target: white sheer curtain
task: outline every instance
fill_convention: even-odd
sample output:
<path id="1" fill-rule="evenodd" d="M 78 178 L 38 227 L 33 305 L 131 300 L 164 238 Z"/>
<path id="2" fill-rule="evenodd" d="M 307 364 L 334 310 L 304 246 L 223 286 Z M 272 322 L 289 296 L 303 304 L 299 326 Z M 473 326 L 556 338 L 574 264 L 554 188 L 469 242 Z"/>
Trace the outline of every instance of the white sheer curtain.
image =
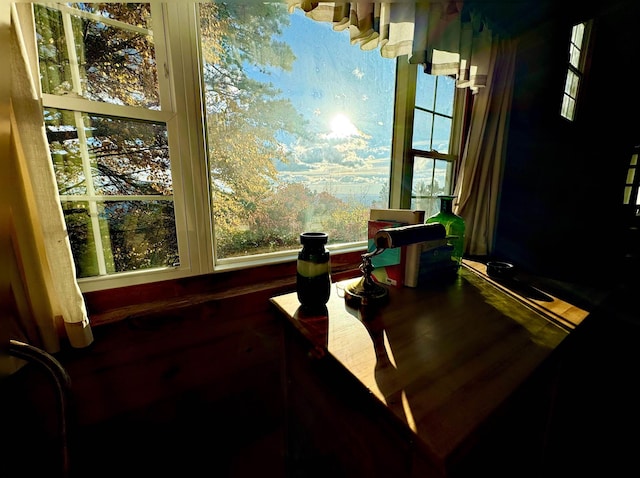
<path id="1" fill-rule="evenodd" d="M 492 252 L 497 215 L 496 209 L 499 198 L 504 158 L 506 150 L 507 128 L 511 106 L 516 50 L 516 40 L 505 39 L 494 43 L 490 58 L 488 87 L 480 91 L 474 98 L 474 102 L 471 112 L 471 122 L 455 186 L 454 194 L 458 197 L 454 211 L 464 218 L 466 223 L 465 244 L 465 253 L 472 255 L 488 255 Z"/>
<path id="2" fill-rule="evenodd" d="M 9 115 L 11 120 L 9 162 L 2 174 L 6 174 L 11 189 L 6 233 L 10 247 L 8 261 L 10 290 L 8 306 L 11 338 L 24 341 L 52 353 L 57 352 L 61 346 L 61 339 L 67 339 L 72 347 L 85 347 L 94 341 L 84 301 L 76 280 L 74 264 L 59 198 L 43 122 L 43 113 L 40 100 L 35 37 L 33 30 L 32 6 L 28 4 L 12 4 L 9 45 L 11 64 L 6 66 L 12 74 Z"/>

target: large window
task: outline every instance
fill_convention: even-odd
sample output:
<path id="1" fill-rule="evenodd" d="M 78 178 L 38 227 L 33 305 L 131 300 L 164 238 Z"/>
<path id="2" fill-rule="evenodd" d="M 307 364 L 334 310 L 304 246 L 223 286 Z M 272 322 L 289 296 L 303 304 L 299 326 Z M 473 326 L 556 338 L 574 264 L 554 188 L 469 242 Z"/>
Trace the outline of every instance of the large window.
<path id="1" fill-rule="evenodd" d="M 286 3 L 172 3 L 90 3 L 43 5 L 35 7 L 45 124 L 81 287 L 89 290 L 293 259 L 299 247 L 299 233 L 308 230 L 328 231 L 332 250 L 366 248 L 366 221 L 371 207 L 408 207 L 434 210 L 434 196 L 451 192 L 452 173 L 457 151 L 454 79 L 426 75 L 401 57 L 398 61 L 382 58 L 377 50 L 365 52 L 350 44 L 347 32 L 336 32 L 331 25 L 306 18 L 302 10 L 288 11 Z M 399 163 L 402 178 L 393 175 Z"/>
<path id="2" fill-rule="evenodd" d="M 395 75 L 395 62 L 381 57 L 378 52 L 364 51 L 350 45 L 347 31 L 335 32 L 330 24 L 307 19 L 299 8 L 290 15 L 285 4 L 251 4 L 251 8 L 235 2 L 223 4 L 208 3 L 201 6 L 203 73 L 206 113 L 208 155 L 210 168 L 217 260 L 221 263 L 230 258 L 298 249 L 300 231 L 316 230 L 327 232 L 332 245 L 366 241 L 366 222 L 370 208 L 388 206 Z"/>

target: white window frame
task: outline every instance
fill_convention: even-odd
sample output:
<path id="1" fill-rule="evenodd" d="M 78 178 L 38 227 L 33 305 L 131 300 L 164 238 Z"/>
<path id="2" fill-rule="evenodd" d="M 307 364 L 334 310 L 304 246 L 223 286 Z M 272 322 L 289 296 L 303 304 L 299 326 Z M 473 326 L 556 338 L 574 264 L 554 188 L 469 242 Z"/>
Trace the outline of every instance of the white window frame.
<path id="1" fill-rule="evenodd" d="M 160 109 L 156 110 L 98 102 L 78 97 L 63 96 L 41 93 L 43 107 L 74 111 L 78 115 L 85 113 L 162 123 L 166 124 L 171 165 L 173 196 L 143 197 L 121 196 L 97 197 L 89 190 L 86 196 L 70 196 L 64 200 L 83 200 L 95 205 L 95 200 L 141 199 L 146 200 L 172 200 L 174 205 L 180 266 L 155 268 L 82 278 L 77 279 L 81 290 L 86 292 L 196 275 L 213 271 L 211 248 L 211 228 L 208 222 L 208 189 L 206 183 L 206 166 L 200 161 L 191 161 L 191 158 L 202 158 L 204 154 L 198 127 L 194 127 L 200 119 L 197 113 L 199 102 L 196 95 L 174 94 L 178 92 L 195 91 L 199 84 L 198 79 L 188 74 L 187 70 L 198 72 L 194 35 L 191 26 L 195 21 L 194 8 L 183 8 L 175 2 L 168 3 L 151 1 L 151 20 L 158 74 Z M 95 15 L 85 12 L 79 12 L 62 4 L 41 4 L 61 10 L 64 23 L 70 14 L 95 19 Z M 120 24 L 116 26 L 138 31 L 143 29 L 137 27 Z M 171 31 L 173 36 L 170 42 L 167 38 Z M 96 217 L 92 213 L 92 220 L 97 221 Z M 68 36 L 68 41 L 74 41 Z"/>
<path id="2" fill-rule="evenodd" d="M 436 159 L 450 162 L 453 170 L 460 156 L 460 150 L 463 120 L 465 112 L 465 98 L 469 91 L 465 88 L 456 88 L 453 109 L 453 119 L 448 154 L 414 149 L 412 144 L 416 95 L 417 78 L 419 65 L 412 65 L 403 57 L 398 60 L 397 64 L 393 143 L 392 148 L 392 162 L 390 192 L 390 208 L 410 208 L 412 201 L 413 177 L 413 168 L 416 157 Z M 453 187 L 454 178 L 452 173 L 449 185 Z"/>

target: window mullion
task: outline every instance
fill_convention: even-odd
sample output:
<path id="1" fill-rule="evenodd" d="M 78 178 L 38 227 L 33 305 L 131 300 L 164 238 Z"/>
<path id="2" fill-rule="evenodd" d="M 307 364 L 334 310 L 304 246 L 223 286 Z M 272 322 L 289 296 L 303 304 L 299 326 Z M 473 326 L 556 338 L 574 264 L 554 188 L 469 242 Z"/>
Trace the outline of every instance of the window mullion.
<path id="1" fill-rule="evenodd" d="M 174 112 L 152 110 L 140 107 L 113 104 L 89 100 L 82 98 L 75 98 L 68 96 L 60 96 L 46 93 L 42 95 L 43 106 L 51 108 L 82 111 L 86 113 L 111 116 L 115 116 L 123 118 L 165 123 L 175 116 Z"/>
<path id="2" fill-rule="evenodd" d="M 91 160 L 88 151 L 88 147 L 86 133 L 84 127 L 83 116 L 81 112 L 74 112 L 74 118 L 76 126 L 80 151 L 85 179 L 85 185 L 87 193 L 86 198 L 88 202 L 93 235 L 95 245 L 99 275 L 106 275 L 107 273 L 104 252 L 97 202 L 95 196 L 95 190 L 91 168 Z"/>
<path id="3" fill-rule="evenodd" d="M 402 56 L 396 60 L 396 87 L 394 105 L 394 123 L 392 143 L 392 156 L 390 178 L 390 193 L 389 208 L 409 208 L 411 203 L 413 168 L 413 156 L 411 152 L 413 129 L 416 82 L 417 69 L 416 65 L 409 64 L 406 57 Z"/>
<path id="4" fill-rule="evenodd" d="M 167 36 L 168 32 L 164 20 L 166 13 L 164 6 L 157 3 L 151 3 L 151 19 L 154 33 L 153 37 L 155 50 L 161 110 L 166 111 L 175 111 L 175 104 L 173 100 L 172 89 L 172 77 L 169 66 L 169 56 L 167 50 Z"/>
<path id="5" fill-rule="evenodd" d="M 167 3 L 163 11 L 163 29 L 154 24 L 154 30 L 165 34 L 166 50 L 162 50 L 168 65 L 168 77 L 162 79 L 173 90 L 172 105 L 177 113 L 167 122 L 174 180 L 175 208 L 180 255 L 185 260 L 181 267 L 189 268 L 192 273 L 204 273 L 213 271 L 213 244 L 211 219 L 211 202 L 209 196 L 209 175 L 206 159 L 203 125 L 201 85 L 197 26 L 198 22 L 197 4 L 189 2 L 188 5 Z"/>
<path id="6" fill-rule="evenodd" d="M 62 4 L 59 4 L 54 6 L 64 15 L 72 15 L 108 25 L 119 29 L 144 35 L 149 35 L 153 32 L 146 28 L 134 25 L 104 16 L 92 13 Z M 51 8 L 51 5 L 46 5 L 50 8 Z M 152 9 L 154 4 L 152 2 Z"/>
<path id="7" fill-rule="evenodd" d="M 67 51 L 71 73 L 73 91 L 79 95 L 82 94 L 80 75 L 80 71 L 78 61 L 72 22 L 71 16 L 66 10 L 61 12 L 63 22 Z"/>
<path id="8" fill-rule="evenodd" d="M 96 257 L 99 275 L 107 275 L 107 270 L 101 231 L 98 207 L 95 197 L 95 189 L 92 178 L 91 161 L 88 149 L 86 133 L 84 126 L 83 114 L 78 111 L 74 111 L 74 118 L 78 139 L 78 144 L 82 161 L 89 211 L 89 215 L 92 227 L 92 234 L 95 246 Z M 78 60 L 72 21 L 70 13 L 66 10 L 61 12 L 72 81 L 72 90 L 80 96 L 82 95 L 82 88 L 80 74 L 80 67 Z"/>
<path id="9" fill-rule="evenodd" d="M 468 89 L 464 88 L 456 88 L 454 96 L 452 119 L 453 118 L 449 144 L 450 143 L 449 152 L 453 159 L 453 162 L 460 160 L 463 139 L 464 127 L 464 120 L 467 115 L 467 101 Z M 450 183 L 453 189 L 454 185 L 452 181 Z M 457 168 L 454 163 L 454 169 L 458 169 Z M 455 178 L 449 178 L 450 180 Z"/>

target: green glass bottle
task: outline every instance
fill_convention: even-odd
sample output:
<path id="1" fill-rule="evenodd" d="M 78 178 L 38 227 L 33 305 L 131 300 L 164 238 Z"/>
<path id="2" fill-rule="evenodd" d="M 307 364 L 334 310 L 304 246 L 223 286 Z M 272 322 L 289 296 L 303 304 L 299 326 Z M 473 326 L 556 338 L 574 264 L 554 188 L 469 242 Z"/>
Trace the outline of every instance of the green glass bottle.
<path id="1" fill-rule="evenodd" d="M 463 218 L 457 215 L 453 211 L 453 201 L 456 196 L 444 195 L 440 195 L 440 208 L 439 212 L 426 219 L 425 223 L 432 223 L 436 222 L 444 225 L 447 235 L 450 239 L 450 243 L 453 247 L 451 253 L 451 257 L 457 267 L 460 265 L 463 256 L 464 248 L 465 222 Z"/>

